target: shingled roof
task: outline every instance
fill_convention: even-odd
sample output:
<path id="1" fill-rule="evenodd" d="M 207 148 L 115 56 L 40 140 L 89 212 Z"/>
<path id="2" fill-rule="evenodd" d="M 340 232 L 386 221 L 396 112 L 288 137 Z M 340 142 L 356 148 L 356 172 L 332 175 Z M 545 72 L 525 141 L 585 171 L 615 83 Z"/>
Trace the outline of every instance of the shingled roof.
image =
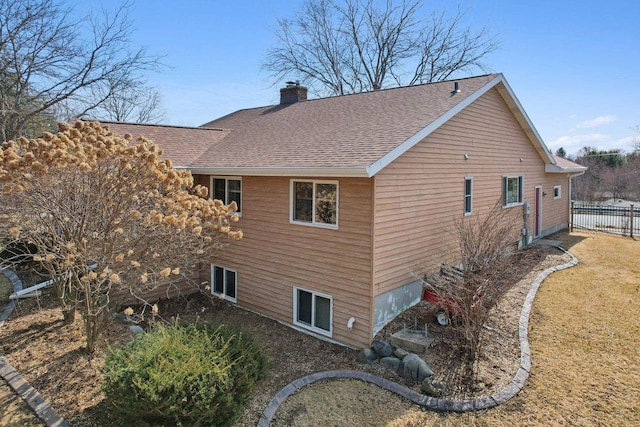
<path id="1" fill-rule="evenodd" d="M 170 158 L 175 167 L 186 168 L 210 148 L 229 134 L 229 130 L 214 129 L 202 127 L 187 127 L 163 125 L 102 121 L 101 124 L 105 125 L 111 131 L 121 135 L 131 134 L 134 139 L 143 136 L 159 145 L 163 149 L 163 157 Z"/>
<path id="2" fill-rule="evenodd" d="M 187 167 L 195 173 L 231 175 L 273 175 L 356 176 L 371 177 L 492 88 L 496 88 L 511 110 L 545 163 L 561 169 L 536 131 L 502 74 L 491 74 L 470 78 L 333 97 L 241 110 L 207 123 L 198 128 L 110 123 L 112 130 L 135 135 L 143 134 L 161 146 L 176 165 Z"/>

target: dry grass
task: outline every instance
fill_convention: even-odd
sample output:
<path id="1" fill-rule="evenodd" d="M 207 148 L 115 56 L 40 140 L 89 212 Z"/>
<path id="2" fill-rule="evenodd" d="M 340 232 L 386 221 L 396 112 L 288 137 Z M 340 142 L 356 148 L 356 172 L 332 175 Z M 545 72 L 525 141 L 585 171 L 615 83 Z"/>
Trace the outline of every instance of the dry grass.
<path id="1" fill-rule="evenodd" d="M 543 284 L 536 299 L 530 325 L 530 340 L 533 361 L 532 374 L 524 391 L 501 407 L 473 414 L 442 414 L 426 412 L 394 396 L 389 398 L 395 414 L 389 413 L 375 425 L 394 427 L 416 426 L 556 426 L 621 426 L 640 425 L 640 265 L 637 261 L 640 254 L 640 242 L 615 236 L 586 234 L 567 236 L 565 244 L 581 260 L 577 267 L 552 274 Z M 333 395 L 341 395 L 339 387 L 354 388 L 353 384 L 343 382 L 334 384 Z M 365 403 L 360 412 L 365 413 L 371 408 Z M 361 425 L 358 419 L 351 419 L 354 425 Z M 324 402 L 330 408 L 338 403 Z M 398 402 L 404 405 L 398 410 Z"/>

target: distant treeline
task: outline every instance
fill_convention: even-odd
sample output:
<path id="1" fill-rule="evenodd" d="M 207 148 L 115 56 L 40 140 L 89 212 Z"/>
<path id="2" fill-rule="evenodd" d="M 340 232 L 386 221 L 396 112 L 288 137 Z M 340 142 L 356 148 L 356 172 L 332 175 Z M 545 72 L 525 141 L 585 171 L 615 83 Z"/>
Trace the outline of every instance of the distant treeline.
<path id="1" fill-rule="evenodd" d="M 572 179 L 572 200 L 595 202 L 610 199 L 610 198 L 640 201 L 640 142 L 630 154 L 618 149 L 610 150 L 601 150 L 591 147 L 585 147 L 571 160 L 588 168 L 584 175 Z M 564 149 L 559 149 L 555 154 L 560 155 L 564 154 Z"/>

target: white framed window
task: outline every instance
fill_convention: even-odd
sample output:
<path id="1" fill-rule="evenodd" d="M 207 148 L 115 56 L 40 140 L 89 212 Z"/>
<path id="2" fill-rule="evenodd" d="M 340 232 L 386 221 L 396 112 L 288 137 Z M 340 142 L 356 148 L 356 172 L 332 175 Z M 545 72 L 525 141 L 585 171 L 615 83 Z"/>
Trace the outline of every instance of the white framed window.
<path id="1" fill-rule="evenodd" d="M 559 185 L 555 186 L 554 185 L 553 195 L 553 199 L 556 200 L 561 199 L 561 186 Z"/>
<path id="2" fill-rule="evenodd" d="M 523 204 L 523 176 L 503 176 L 502 181 L 502 191 L 503 207 L 509 207 Z"/>
<path id="3" fill-rule="evenodd" d="M 233 270 L 212 264 L 211 265 L 211 293 L 235 303 L 237 300 L 237 272 Z"/>
<path id="4" fill-rule="evenodd" d="M 464 215 L 466 216 L 471 215 L 473 206 L 473 177 L 465 177 L 464 188 Z"/>
<path id="5" fill-rule="evenodd" d="M 328 295 L 323 294 L 301 288 L 294 287 L 293 290 L 293 320 L 294 324 L 322 335 L 332 337 L 332 297 Z"/>
<path id="6" fill-rule="evenodd" d="M 234 201 L 237 203 L 237 213 L 241 215 L 242 209 L 242 181 L 240 177 L 211 177 L 211 198 L 221 200 L 226 205 Z"/>
<path id="7" fill-rule="evenodd" d="M 291 195 L 290 222 L 299 224 L 316 226 L 335 229 L 338 229 L 338 181 L 291 180 Z"/>

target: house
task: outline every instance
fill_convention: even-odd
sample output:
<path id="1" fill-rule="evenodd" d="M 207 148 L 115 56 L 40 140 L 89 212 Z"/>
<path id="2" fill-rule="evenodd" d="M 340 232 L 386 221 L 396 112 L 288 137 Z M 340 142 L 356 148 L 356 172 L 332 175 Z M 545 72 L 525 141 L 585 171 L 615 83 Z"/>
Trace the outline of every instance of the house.
<path id="1" fill-rule="evenodd" d="M 238 203 L 244 237 L 217 255 L 210 271 L 212 292 L 238 305 L 326 339 L 356 347 L 368 346 L 374 334 L 399 313 L 419 301 L 422 290 L 416 272 L 437 268 L 441 262 L 456 261 L 454 221 L 486 213 L 498 200 L 522 220 L 522 244 L 568 227 L 571 176 L 585 171 L 583 166 L 552 156 L 501 73 L 470 78 L 307 101 L 307 88 L 293 83 L 282 89 L 279 105 L 241 110 L 196 128 L 110 123 L 111 131 L 147 136 L 161 146 L 177 167 L 190 169 L 199 183 L 208 186 L 213 197 Z"/>

